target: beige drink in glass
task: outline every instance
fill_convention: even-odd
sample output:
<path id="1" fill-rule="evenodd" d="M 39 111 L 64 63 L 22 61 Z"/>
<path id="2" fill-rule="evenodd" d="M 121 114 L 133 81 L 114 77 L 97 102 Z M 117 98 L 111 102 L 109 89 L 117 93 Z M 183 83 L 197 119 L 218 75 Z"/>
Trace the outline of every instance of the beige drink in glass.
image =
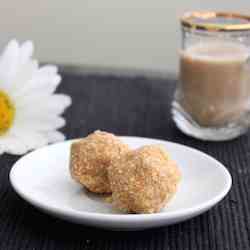
<path id="1" fill-rule="evenodd" d="M 182 84 L 183 98 L 181 101 L 183 107 L 193 118 L 198 123 L 203 126 L 219 126 L 238 119 L 245 111 L 249 106 L 248 102 L 250 93 L 249 92 L 250 86 L 249 77 L 250 71 L 246 64 L 249 54 L 247 47 L 240 44 L 225 42 L 208 42 L 189 47 L 187 50 L 181 52 L 180 61 L 180 80 Z"/>
<path id="2" fill-rule="evenodd" d="M 192 12 L 184 15 L 181 20 L 182 28 L 182 47 L 179 55 L 180 57 L 179 80 L 172 105 L 172 109 L 173 119 L 179 129 L 186 134 L 204 140 L 227 140 L 235 138 L 244 133 L 249 129 L 250 125 L 250 16 L 246 16 L 232 13 L 210 12 Z"/>

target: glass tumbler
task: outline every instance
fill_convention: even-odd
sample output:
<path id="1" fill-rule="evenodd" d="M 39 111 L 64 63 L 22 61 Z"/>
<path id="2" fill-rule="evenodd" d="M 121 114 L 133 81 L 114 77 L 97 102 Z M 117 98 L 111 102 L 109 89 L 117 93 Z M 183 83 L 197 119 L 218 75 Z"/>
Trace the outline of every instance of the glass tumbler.
<path id="1" fill-rule="evenodd" d="M 172 104 L 172 111 L 173 119 L 180 130 L 186 134 L 204 140 L 209 140 L 216 141 L 233 139 L 246 132 L 250 126 L 250 61 L 249 57 L 250 53 L 250 17 L 238 14 L 217 12 L 191 12 L 184 15 L 181 20 L 182 36 L 182 46 L 180 51 L 179 80 Z"/>

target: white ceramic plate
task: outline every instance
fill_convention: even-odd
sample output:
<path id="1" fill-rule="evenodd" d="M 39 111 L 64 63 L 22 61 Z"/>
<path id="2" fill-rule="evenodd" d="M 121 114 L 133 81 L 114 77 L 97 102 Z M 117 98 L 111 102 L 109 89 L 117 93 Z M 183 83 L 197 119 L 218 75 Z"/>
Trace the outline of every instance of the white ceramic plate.
<path id="1" fill-rule="evenodd" d="M 10 173 L 10 180 L 13 187 L 18 194 L 24 199 L 36 207 L 50 214 L 75 223 L 116 230 L 137 230 L 168 225 L 183 221 L 198 215 L 209 209 L 224 198 L 230 189 L 232 181 L 229 172 L 222 164 L 211 157 L 197 150 L 181 145 L 165 141 L 144 138 L 130 137 L 121 137 L 123 141 L 129 144 L 132 148 L 136 148 L 146 144 L 163 144 L 177 162 L 182 172 L 182 180 L 176 195 L 171 201 L 160 213 L 152 214 L 124 214 L 116 212 L 112 209 L 111 204 L 104 202 L 103 197 L 97 196 L 89 193 L 71 179 L 69 172 L 69 152 L 71 141 L 60 143 L 45 147 L 28 154 L 19 160 L 13 167 Z"/>

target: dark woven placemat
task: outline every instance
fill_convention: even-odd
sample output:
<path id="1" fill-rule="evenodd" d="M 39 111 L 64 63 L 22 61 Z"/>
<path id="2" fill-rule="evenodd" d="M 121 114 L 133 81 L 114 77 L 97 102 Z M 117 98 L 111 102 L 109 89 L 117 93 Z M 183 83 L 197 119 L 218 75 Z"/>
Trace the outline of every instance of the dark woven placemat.
<path id="1" fill-rule="evenodd" d="M 117 250 L 121 249 L 184 250 L 197 250 L 230 249 L 235 250 L 250 249 L 250 133 L 238 139 L 230 142 L 211 143 L 198 141 L 184 135 L 175 128 L 170 115 L 170 104 L 175 84 L 174 80 L 148 79 L 141 77 L 124 77 L 84 75 L 64 75 L 64 80 L 58 91 L 71 95 L 73 99 L 73 105 L 66 113 L 67 125 L 63 130 L 68 138 L 82 137 L 96 129 L 101 129 L 123 135 L 132 135 L 165 139 L 191 146 L 201 150 L 211 155 L 226 165 L 233 177 L 233 186 L 229 195 L 218 205 L 205 214 L 180 224 L 162 228 L 138 232 L 114 232 L 95 229 L 68 223 L 41 213 L 16 195 L 10 186 L 8 175 L 11 167 L 18 157 L 6 155 L 0 156 L 0 248 L 5 250 L 12 249 L 24 250 L 33 249 L 112 249 Z"/>

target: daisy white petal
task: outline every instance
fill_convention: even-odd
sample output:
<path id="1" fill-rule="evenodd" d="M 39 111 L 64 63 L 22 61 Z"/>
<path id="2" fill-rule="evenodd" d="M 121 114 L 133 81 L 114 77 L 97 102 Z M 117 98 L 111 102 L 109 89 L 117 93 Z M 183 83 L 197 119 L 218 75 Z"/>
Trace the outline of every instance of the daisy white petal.
<path id="1" fill-rule="evenodd" d="M 1 151 L 3 151 L 10 154 L 15 154 L 20 155 L 26 153 L 29 149 L 24 143 L 15 137 L 9 137 L 4 140 L 0 141 L 0 145 Z"/>
<path id="2" fill-rule="evenodd" d="M 53 143 L 58 142 L 65 140 L 65 135 L 64 137 L 63 133 L 56 131 L 51 131 L 53 132 L 48 132 L 47 135 L 47 137 L 49 141 L 49 143 Z"/>
<path id="3" fill-rule="evenodd" d="M 51 75 L 52 74 L 56 74 L 58 71 L 58 67 L 54 65 L 43 65 L 45 66 L 41 66 L 38 72 L 41 74 Z"/>
<path id="4" fill-rule="evenodd" d="M 18 42 L 14 39 L 7 44 L 7 45 L 3 51 L 3 52 L 0 58 L 0 63 L 1 69 L 5 66 L 10 66 L 8 67 L 10 68 L 5 68 L 7 72 L 8 71 L 10 70 L 8 69 L 11 68 L 18 63 L 19 63 L 18 56 L 19 58 L 19 46 Z"/>
<path id="5" fill-rule="evenodd" d="M 18 70 L 19 60 L 19 46 L 16 40 L 13 40 L 9 42 L 0 58 L 0 79 L 5 83 L 6 83 L 10 85 L 12 84 L 12 80 Z"/>
<path id="6" fill-rule="evenodd" d="M 23 99 L 17 104 L 18 108 L 22 108 L 27 107 L 29 103 L 34 103 L 36 104 L 35 109 L 44 112 L 50 110 L 53 114 L 58 115 L 62 113 L 67 107 L 71 105 L 71 99 L 70 97 L 63 94 L 57 94 L 50 96 L 39 94 L 41 95 L 37 95 L 23 96 Z M 34 109 L 34 106 L 30 108 Z"/>
<path id="7" fill-rule="evenodd" d="M 0 155 L 4 154 L 5 152 L 5 148 L 3 144 L 3 147 L 0 143 Z"/>
<path id="8" fill-rule="evenodd" d="M 32 130 L 37 131 L 46 131 L 55 130 L 61 128 L 65 125 L 65 120 L 61 117 L 54 117 L 49 119 L 47 118 L 44 119 L 43 117 L 31 120 L 33 118 L 31 117 L 23 117 L 21 118 L 16 120 L 16 126 L 22 129 Z"/>
<path id="9" fill-rule="evenodd" d="M 29 95 L 31 91 L 36 91 L 40 93 L 41 92 L 44 94 L 49 95 L 53 93 L 61 82 L 61 76 L 57 74 L 54 75 L 41 77 L 37 77 L 36 75 L 21 89 L 17 93 L 16 97 Z"/>
<path id="10" fill-rule="evenodd" d="M 33 41 L 27 41 L 23 43 L 20 47 L 20 63 L 23 64 L 27 63 L 31 58 L 34 50 L 34 46 L 32 42 Z"/>
<path id="11" fill-rule="evenodd" d="M 50 103 L 54 105 L 54 106 L 58 106 L 60 105 L 64 107 L 65 108 L 66 108 L 71 105 L 72 102 L 70 97 L 66 95 L 62 94 L 57 94 L 53 95 L 53 100 L 51 97 L 50 102 Z"/>
<path id="12" fill-rule="evenodd" d="M 23 142 L 29 149 L 29 150 L 38 148 L 43 146 L 49 143 L 48 137 L 44 134 L 35 132 L 26 131 L 26 133 L 22 134 L 23 135 L 19 134 L 19 140 Z"/>
<path id="13" fill-rule="evenodd" d="M 30 61 L 23 65 L 20 69 L 16 74 L 14 78 L 12 79 L 11 92 L 12 92 L 16 93 L 11 95 L 15 97 L 13 98 L 16 98 L 16 96 L 20 96 L 25 90 L 28 87 L 31 75 L 33 75 L 36 71 L 38 68 L 38 62 L 34 60 L 30 60 Z"/>

